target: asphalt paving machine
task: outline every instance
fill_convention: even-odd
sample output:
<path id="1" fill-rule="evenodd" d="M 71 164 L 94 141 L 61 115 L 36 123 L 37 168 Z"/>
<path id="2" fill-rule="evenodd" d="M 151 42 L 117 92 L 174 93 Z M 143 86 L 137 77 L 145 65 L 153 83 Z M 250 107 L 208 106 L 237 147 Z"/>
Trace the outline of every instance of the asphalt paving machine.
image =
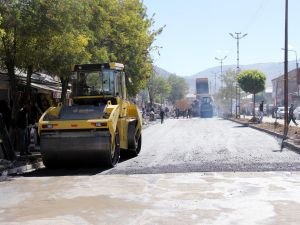
<path id="1" fill-rule="evenodd" d="M 141 149 L 142 137 L 141 133 L 142 127 L 142 118 L 138 107 L 126 99 L 127 95 L 125 78 L 124 65 L 119 63 L 102 63 L 100 64 L 89 64 L 75 65 L 72 80 L 72 104 L 68 106 L 60 104 L 56 107 L 50 107 L 40 118 L 38 127 L 40 138 L 40 146 L 43 162 L 46 167 L 52 167 L 72 165 L 79 166 L 83 165 L 92 166 L 107 166 L 112 167 L 117 164 L 120 156 L 120 151 L 126 151 L 133 155 L 138 155 Z"/>

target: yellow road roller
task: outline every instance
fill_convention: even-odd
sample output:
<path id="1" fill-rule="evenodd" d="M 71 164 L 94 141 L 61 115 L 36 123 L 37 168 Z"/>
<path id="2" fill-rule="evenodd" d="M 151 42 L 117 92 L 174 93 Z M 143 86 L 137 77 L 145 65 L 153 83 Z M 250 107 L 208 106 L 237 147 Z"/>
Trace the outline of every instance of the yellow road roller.
<path id="1" fill-rule="evenodd" d="M 99 64 L 87 64 L 75 65 L 72 77 L 72 104 L 67 106 L 60 104 L 56 107 L 51 107 L 41 116 L 38 126 L 38 130 L 40 137 L 40 148 L 43 162 L 46 167 L 83 166 L 105 166 L 112 167 L 116 165 L 120 157 L 120 151 L 127 151 L 134 156 L 138 155 L 141 149 L 142 137 L 142 118 L 138 107 L 134 104 L 127 100 L 127 94 L 125 82 L 125 78 L 124 65 L 119 63 L 103 63 Z"/>

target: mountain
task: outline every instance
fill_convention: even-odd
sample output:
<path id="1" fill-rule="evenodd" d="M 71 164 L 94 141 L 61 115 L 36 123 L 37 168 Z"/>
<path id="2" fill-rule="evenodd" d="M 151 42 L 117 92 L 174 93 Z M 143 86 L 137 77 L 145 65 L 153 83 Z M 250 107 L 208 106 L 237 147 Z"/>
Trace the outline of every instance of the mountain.
<path id="1" fill-rule="evenodd" d="M 261 63 L 245 65 L 240 65 L 240 69 L 243 70 L 252 69 L 256 69 L 263 72 L 266 76 L 266 87 L 270 87 L 272 86 L 272 82 L 271 81 L 275 78 L 283 74 L 284 68 L 284 63 L 282 62 L 273 62 L 269 63 Z M 214 67 L 206 69 L 193 75 L 187 76 L 184 77 L 190 89 L 190 92 L 193 93 L 195 92 L 195 82 L 196 78 L 207 78 L 209 79 L 212 91 L 214 91 L 215 85 L 215 75 L 216 77 L 216 88 L 218 89 L 219 88 L 221 84 L 220 79 L 220 66 L 216 66 L 218 67 Z M 168 77 L 171 73 L 163 69 L 156 66 L 155 69 L 159 75 L 160 74 L 164 77 Z M 223 68 L 223 75 L 225 74 L 228 69 L 236 70 L 236 65 L 224 65 Z M 289 71 L 295 69 L 296 67 L 296 62 L 294 61 L 289 61 L 289 63 L 288 67 Z"/>
<path id="2" fill-rule="evenodd" d="M 165 78 L 168 78 L 172 73 L 169 72 L 157 66 L 154 66 L 154 71 L 161 76 Z"/>

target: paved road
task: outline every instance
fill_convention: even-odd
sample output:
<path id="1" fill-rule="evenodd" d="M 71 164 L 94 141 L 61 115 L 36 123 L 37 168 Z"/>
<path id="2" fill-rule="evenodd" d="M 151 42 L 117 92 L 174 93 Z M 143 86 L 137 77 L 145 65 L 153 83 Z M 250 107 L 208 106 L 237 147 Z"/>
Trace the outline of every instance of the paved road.
<path id="1" fill-rule="evenodd" d="M 279 145 L 274 137 L 229 121 L 215 119 L 167 120 L 163 125 L 157 124 L 145 129 L 143 133 L 143 148 L 140 156 L 127 160 L 123 158 L 121 163 L 115 168 L 110 170 L 96 169 L 58 170 L 49 170 L 45 169 L 27 174 L 23 176 L 10 178 L 6 181 L 0 183 L 0 225 L 47 225 L 130 224 L 136 225 L 169 224 L 229 224 L 251 225 L 256 224 L 284 225 L 299 224 L 300 218 L 300 197 L 299 193 L 300 183 L 300 172 L 209 172 L 189 173 L 197 171 L 223 171 L 300 170 L 300 158 L 297 153 L 287 150 L 279 152 Z"/>
<path id="2" fill-rule="evenodd" d="M 300 155 L 292 151 L 285 149 L 281 152 L 278 142 L 279 140 L 272 136 L 256 130 L 225 120 L 217 118 L 207 119 L 201 119 L 195 118 L 190 120 L 186 119 L 172 119 L 166 120 L 164 124 L 158 124 L 148 127 L 143 133 L 143 145 L 141 153 L 138 157 L 122 162 L 115 168 L 105 173 L 113 174 L 154 173 L 185 172 L 222 171 L 291 171 L 300 170 Z"/>

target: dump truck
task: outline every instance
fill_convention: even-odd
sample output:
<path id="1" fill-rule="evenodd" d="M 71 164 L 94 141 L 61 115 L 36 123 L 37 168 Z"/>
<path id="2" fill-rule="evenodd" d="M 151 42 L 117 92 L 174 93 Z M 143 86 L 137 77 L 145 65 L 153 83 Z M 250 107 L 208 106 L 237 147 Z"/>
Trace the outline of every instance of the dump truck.
<path id="1" fill-rule="evenodd" d="M 196 97 L 199 102 L 199 113 L 200 117 L 205 118 L 209 117 L 213 117 L 213 99 L 211 95 L 209 93 L 209 89 L 208 78 L 197 78 L 196 81 Z"/>
<path id="2" fill-rule="evenodd" d="M 43 162 L 46 167 L 56 167 L 72 165 L 79 166 L 83 165 L 92 166 L 105 166 L 112 167 L 117 164 L 120 156 L 120 151 L 126 151 L 132 155 L 137 156 L 141 150 L 142 138 L 142 118 L 138 107 L 127 99 L 126 82 L 124 69 L 124 65 L 119 63 L 102 63 L 98 64 L 89 64 L 75 65 L 72 77 L 72 105 L 66 105 L 60 104 L 56 107 L 50 107 L 41 117 L 38 124 L 38 132 L 40 136 L 40 148 Z"/>

